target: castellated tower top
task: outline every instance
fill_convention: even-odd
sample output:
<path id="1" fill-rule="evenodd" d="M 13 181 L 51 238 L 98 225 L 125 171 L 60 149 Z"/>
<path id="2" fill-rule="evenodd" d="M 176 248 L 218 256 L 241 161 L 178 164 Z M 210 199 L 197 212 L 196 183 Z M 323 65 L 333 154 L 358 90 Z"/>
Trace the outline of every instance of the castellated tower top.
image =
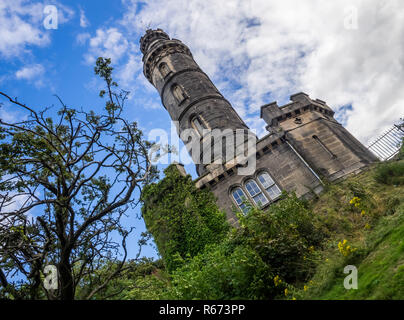
<path id="1" fill-rule="evenodd" d="M 143 37 L 141 37 L 140 42 L 140 49 L 143 54 L 145 54 L 149 49 L 152 44 L 156 43 L 156 41 L 161 40 L 170 40 L 169 36 L 161 29 L 151 30 L 153 29 L 148 29 Z"/>
<path id="2" fill-rule="evenodd" d="M 156 62 L 160 60 L 161 56 L 167 54 L 180 53 L 188 55 L 192 58 L 192 55 L 188 47 L 179 40 L 175 39 L 171 39 L 162 29 L 155 29 L 157 30 L 148 29 L 145 34 L 140 40 L 140 49 L 143 54 L 144 70 L 144 74 L 149 81 L 155 86 L 152 78 L 153 70 L 156 66 Z"/>

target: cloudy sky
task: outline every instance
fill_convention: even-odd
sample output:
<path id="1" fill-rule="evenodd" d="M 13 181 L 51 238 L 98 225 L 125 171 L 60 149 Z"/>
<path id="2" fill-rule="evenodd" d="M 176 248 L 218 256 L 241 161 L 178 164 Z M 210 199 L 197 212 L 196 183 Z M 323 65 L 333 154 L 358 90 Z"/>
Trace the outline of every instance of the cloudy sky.
<path id="1" fill-rule="evenodd" d="M 70 107 L 95 108 L 103 103 L 97 96 L 101 83 L 93 76 L 93 65 L 98 56 L 111 57 L 115 68 L 115 75 L 121 87 L 131 91 L 131 98 L 127 106 L 126 117 L 137 122 L 146 133 L 155 128 L 169 129 L 170 121 L 155 90 L 143 76 L 139 39 L 147 28 L 162 28 L 172 37 L 181 40 L 190 47 L 195 59 L 244 119 L 261 137 L 264 133 L 264 123 L 258 117 L 261 105 L 277 100 L 279 105 L 288 103 L 290 95 L 301 91 L 327 102 L 336 112 L 336 116 L 361 142 L 366 143 L 404 116 L 404 6 L 401 0 L 339 0 L 331 1 L 309 0 L 183 0 L 48 1 L 0 0 L 0 90 L 38 109 L 57 104 L 54 94 L 58 94 Z M 20 118 L 23 114 L 5 103 L 0 110 L 0 117 L 7 120 Z M 44 8 L 52 4 L 57 10 L 57 25 L 49 19 L 50 10 Z M 195 171 L 191 165 L 186 168 L 195 176 Z"/>

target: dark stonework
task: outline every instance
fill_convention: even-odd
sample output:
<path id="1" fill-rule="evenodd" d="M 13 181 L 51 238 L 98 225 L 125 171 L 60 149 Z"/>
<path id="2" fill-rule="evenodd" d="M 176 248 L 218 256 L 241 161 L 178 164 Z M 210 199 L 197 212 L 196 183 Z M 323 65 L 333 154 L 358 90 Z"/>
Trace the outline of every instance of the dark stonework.
<path id="1" fill-rule="evenodd" d="M 204 129 L 234 129 L 249 129 L 230 104 L 221 94 L 206 74 L 202 71 L 194 60 L 190 51 L 181 41 L 169 38 L 163 31 L 159 30 L 148 30 L 145 36 L 141 38 L 141 49 L 144 54 L 143 60 L 144 64 L 144 73 L 146 77 L 157 89 L 161 97 L 163 105 L 169 113 L 172 120 L 179 122 L 179 134 L 186 129 L 193 129 L 191 122 L 197 116 Z M 206 166 L 197 164 L 197 171 L 199 175 L 206 173 Z M 201 143 L 210 143 L 205 136 Z"/>
<path id="2" fill-rule="evenodd" d="M 320 99 L 312 100 L 305 92 L 290 96 L 291 103 L 280 107 L 274 102 L 261 107 L 261 117 L 266 121 L 269 134 L 256 142 L 256 172 L 249 176 L 238 175 L 237 171 L 241 164 L 234 160 L 217 164 L 196 164 L 199 177 L 195 182 L 198 188 L 210 188 L 217 198 L 218 205 L 227 212 L 228 220 L 237 224 L 234 212 L 239 209 L 231 193 L 237 188 L 241 188 L 250 202 L 254 203 L 244 184 L 249 180 L 254 179 L 269 202 L 266 207 L 274 201 L 257 178 L 260 173 L 267 172 L 281 190 L 294 191 L 299 196 L 307 197 L 312 194 L 321 192 L 324 179 L 334 181 L 357 172 L 378 159 L 369 151 L 340 124 L 334 118 L 334 111 Z M 140 41 L 143 54 L 144 72 L 146 77 L 156 88 L 160 94 L 163 104 L 174 121 L 179 121 L 178 134 L 182 133 L 187 129 L 193 128 L 192 120 L 197 118 L 205 129 L 230 129 L 230 132 L 242 129 L 247 131 L 248 127 L 214 85 L 206 74 L 202 71 L 194 60 L 190 51 L 180 40 L 171 39 L 161 29 L 147 31 Z M 201 150 L 205 150 L 211 143 L 211 137 L 207 135 L 200 135 Z"/>

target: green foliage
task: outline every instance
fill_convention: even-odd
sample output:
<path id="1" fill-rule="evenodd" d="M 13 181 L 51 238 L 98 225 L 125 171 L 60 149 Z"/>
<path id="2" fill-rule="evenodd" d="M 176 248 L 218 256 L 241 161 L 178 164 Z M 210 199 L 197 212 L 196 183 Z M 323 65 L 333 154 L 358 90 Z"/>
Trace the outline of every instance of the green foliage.
<path id="1" fill-rule="evenodd" d="M 98 300 L 152 300 L 161 298 L 167 287 L 168 280 L 163 270 L 161 270 L 162 266 L 161 260 L 156 261 L 147 258 L 143 258 L 138 261 L 130 260 L 124 264 L 120 277 L 111 280 L 103 289 L 98 291 L 91 299 Z M 93 272 L 91 279 L 80 283 L 76 291 L 76 299 L 83 299 L 100 283 L 105 283 L 112 270 L 116 270 L 119 266 L 115 263 L 105 262 Z"/>
<path id="2" fill-rule="evenodd" d="M 230 245 L 226 242 L 207 246 L 204 251 L 185 263 L 182 267 L 174 271 L 172 275 L 172 279 L 167 298 L 173 299 L 264 299 L 268 297 L 272 297 L 281 292 L 280 287 L 276 289 L 272 280 L 273 274 L 269 266 L 264 263 L 256 252 L 248 246 L 239 245 L 239 246 Z"/>
<path id="3" fill-rule="evenodd" d="M 292 283 L 307 280 L 313 270 L 313 265 L 312 260 L 315 255 L 315 251 L 320 247 L 321 243 L 325 236 L 320 229 L 315 227 L 314 216 L 304 201 L 297 198 L 295 194 L 289 194 L 284 197 L 284 199 L 273 205 L 267 210 L 252 209 L 246 217 L 240 216 L 240 220 L 241 228 L 235 231 L 234 241 L 250 246 L 273 271 L 277 275 L 286 281 Z"/>
<path id="4" fill-rule="evenodd" d="M 377 182 L 392 185 L 404 185 L 404 161 L 400 161 L 398 162 L 388 162 L 380 164 L 375 171 L 375 179 Z"/>
<path id="5" fill-rule="evenodd" d="M 307 280 L 314 270 L 313 260 L 317 254 L 315 248 L 319 248 L 324 235 L 315 227 L 312 214 L 304 201 L 298 199 L 295 194 L 285 195 L 284 199 L 273 205 L 266 211 L 252 208 L 246 216 L 239 215 L 240 228 L 233 228 L 222 242 L 206 246 L 204 251 L 190 259 L 183 261 L 182 266 L 171 273 L 172 279 L 167 298 L 172 299 L 273 299 L 285 296 L 285 289 L 292 291 L 294 284 Z"/>
<path id="6" fill-rule="evenodd" d="M 329 261 L 320 265 L 317 273 L 313 279 L 318 283 L 303 296 L 304 299 L 390 299 L 403 299 L 404 295 L 404 271 L 402 263 L 402 259 L 404 252 L 404 207 L 402 204 L 400 208 L 393 216 L 383 217 L 376 226 L 374 230 L 366 236 L 366 240 L 361 249 L 353 256 L 348 260 L 343 258 L 334 256 L 330 257 Z M 358 269 L 358 290 L 345 290 L 343 283 L 346 274 L 342 273 L 344 268 L 348 264 L 355 265 Z"/>
<path id="7" fill-rule="evenodd" d="M 302 290 L 295 295 L 300 299 L 403 299 L 404 275 L 402 267 L 404 228 L 404 185 L 393 185 L 377 182 L 374 177 L 379 168 L 378 164 L 374 169 L 349 178 L 335 185 L 325 193 L 320 196 L 320 200 L 313 203 L 313 210 L 320 218 L 322 224 L 326 219 L 334 223 L 327 225 L 329 237 L 325 243 L 316 267 L 316 271 L 312 279 L 305 284 L 310 288 L 306 291 Z M 345 265 L 355 265 L 358 269 L 358 290 L 346 290 L 343 285 L 343 281 L 346 276 L 343 272 Z M 342 243 L 345 238 L 352 248 L 358 249 L 346 257 L 339 252 L 338 243 Z"/>
<path id="8" fill-rule="evenodd" d="M 397 158 L 400 160 L 404 160 L 404 139 L 403 137 L 401 144 L 401 146 L 398 153 Z"/>
<path id="9" fill-rule="evenodd" d="M 191 176 L 182 176 L 174 164 L 165 170 L 165 178 L 158 183 L 149 185 L 144 188 L 142 192 L 142 198 L 143 204 L 142 212 L 147 228 L 154 238 L 160 253 L 168 270 L 172 271 L 182 264 L 184 259 L 188 257 L 193 257 L 204 249 L 205 245 L 221 241 L 225 236 L 229 227 L 226 221 L 225 214 L 218 209 L 213 194 L 207 191 L 201 191 L 196 188 Z"/>

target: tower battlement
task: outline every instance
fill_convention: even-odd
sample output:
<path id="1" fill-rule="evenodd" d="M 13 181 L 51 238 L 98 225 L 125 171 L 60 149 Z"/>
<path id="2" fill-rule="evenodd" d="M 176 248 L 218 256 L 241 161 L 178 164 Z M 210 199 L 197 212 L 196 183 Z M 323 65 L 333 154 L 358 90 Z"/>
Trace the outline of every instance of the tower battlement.
<path id="1" fill-rule="evenodd" d="M 143 54 L 145 54 L 149 49 L 151 44 L 152 44 L 157 40 L 170 40 L 169 36 L 161 29 L 151 30 L 153 29 L 148 29 L 143 37 L 141 37 L 140 42 L 140 49 Z"/>

